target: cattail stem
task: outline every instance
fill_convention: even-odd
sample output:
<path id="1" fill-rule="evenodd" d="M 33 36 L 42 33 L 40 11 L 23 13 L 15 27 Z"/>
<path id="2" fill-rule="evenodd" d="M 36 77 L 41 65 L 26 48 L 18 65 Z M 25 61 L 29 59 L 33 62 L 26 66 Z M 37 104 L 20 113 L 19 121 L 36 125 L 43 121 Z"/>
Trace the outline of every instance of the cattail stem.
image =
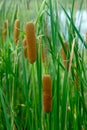
<path id="1" fill-rule="evenodd" d="M 44 64 L 45 60 L 45 54 L 43 46 L 42 47 L 42 61 Z"/>
<path id="2" fill-rule="evenodd" d="M 78 91 L 79 88 L 79 77 L 77 72 L 75 70 L 75 86 Z"/>
<path id="3" fill-rule="evenodd" d="M 26 34 L 27 46 L 27 50 L 28 58 L 31 64 L 33 64 L 36 60 L 36 38 L 35 34 L 34 25 L 32 22 L 30 22 L 26 24 Z"/>
<path id="4" fill-rule="evenodd" d="M 69 66 L 69 61 L 67 59 L 67 54 L 66 55 L 63 49 L 62 47 L 62 56 L 64 65 L 68 72 Z M 65 41 L 64 46 L 66 50 L 67 53 L 68 50 L 68 45 Z"/>
<path id="5" fill-rule="evenodd" d="M 27 46 L 26 37 L 23 41 L 24 53 L 24 57 L 27 58 Z"/>
<path id="6" fill-rule="evenodd" d="M 51 75 L 44 75 L 43 78 L 42 82 L 43 86 L 43 100 L 44 112 L 51 112 L 52 106 L 52 80 L 50 76 Z"/>

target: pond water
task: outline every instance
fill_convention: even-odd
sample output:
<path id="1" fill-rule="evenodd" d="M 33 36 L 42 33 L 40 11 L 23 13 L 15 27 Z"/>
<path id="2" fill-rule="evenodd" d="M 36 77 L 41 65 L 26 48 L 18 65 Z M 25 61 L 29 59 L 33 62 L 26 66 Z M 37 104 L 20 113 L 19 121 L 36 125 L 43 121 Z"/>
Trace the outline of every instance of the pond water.
<path id="1" fill-rule="evenodd" d="M 86 40 L 87 25 L 87 10 L 77 10 L 74 16 L 74 21 L 75 25 L 84 39 Z M 60 29 L 63 34 L 64 34 L 66 42 L 68 39 L 68 29 L 67 22 L 69 25 L 69 20 L 67 18 L 65 13 L 63 12 L 65 11 L 60 11 L 58 15 L 59 15 L 59 19 L 60 23 L 59 21 L 60 27 Z M 50 36 L 51 32 L 50 34 L 51 29 L 50 26 L 51 28 L 50 23 L 50 18 L 48 18 L 48 23 L 49 23 L 48 27 L 49 31 L 49 38 Z M 68 15 L 70 16 L 70 10 L 67 10 Z M 79 43 L 80 45 L 80 40 Z"/>

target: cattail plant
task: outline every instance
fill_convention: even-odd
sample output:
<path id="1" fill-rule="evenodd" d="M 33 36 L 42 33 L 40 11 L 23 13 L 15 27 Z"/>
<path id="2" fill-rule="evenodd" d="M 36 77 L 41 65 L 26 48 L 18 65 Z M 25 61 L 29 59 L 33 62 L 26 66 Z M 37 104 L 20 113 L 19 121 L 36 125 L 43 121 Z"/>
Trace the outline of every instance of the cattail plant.
<path id="1" fill-rule="evenodd" d="M 26 34 L 27 46 L 27 50 L 28 58 L 31 64 L 33 64 L 36 60 L 36 36 L 35 35 L 34 24 L 31 22 L 27 23 L 26 24 Z"/>
<path id="2" fill-rule="evenodd" d="M 5 41 L 8 33 L 8 21 L 7 19 L 4 23 L 2 31 L 2 35 L 3 41 Z"/>
<path id="3" fill-rule="evenodd" d="M 43 46 L 42 47 L 42 61 L 44 64 L 45 60 L 45 54 Z"/>
<path id="4" fill-rule="evenodd" d="M 86 33 L 86 43 L 87 41 L 87 31 Z"/>
<path id="5" fill-rule="evenodd" d="M 63 49 L 62 47 L 62 56 L 64 65 L 68 72 L 69 66 L 69 62 L 67 60 L 67 54 L 65 54 L 65 51 Z M 65 41 L 64 46 L 66 50 L 67 53 L 68 51 L 68 45 Z"/>
<path id="6" fill-rule="evenodd" d="M 27 58 L 27 44 L 26 39 L 25 37 L 23 41 L 24 53 L 24 57 Z"/>
<path id="7" fill-rule="evenodd" d="M 27 0 L 26 4 L 27 2 L 27 8 L 29 11 L 30 4 L 30 0 Z"/>
<path id="8" fill-rule="evenodd" d="M 15 19 L 14 28 L 14 42 L 17 44 L 19 40 L 19 31 L 20 23 L 18 19 L 16 21 Z"/>
<path id="9" fill-rule="evenodd" d="M 76 63 L 73 63 L 72 66 L 74 69 L 74 81 L 75 87 L 78 91 L 79 87 L 79 76 L 77 71 L 76 70 Z"/>
<path id="10" fill-rule="evenodd" d="M 42 82 L 43 86 L 43 102 L 44 112 L 51 112 L 52 106 L 52 80 L 50 75 L 44 75 L 43 78 Z"/>
<path id="11" fill-rule="evenodd" d="M 45 49 L 42 43 L 42 38 L 39 38 L 38 41 L 38 47 L 41 51 L 41 55 L 42 63 L 45 63 L 45 55 L 46 57 L 45 53 Z"/>
<path id="12" fill-rule="evenodd" d="M 79 77 L 77 72 L 75 70 L 74 75 L 75 73 L 75 79 L 74 77 L 75 83 L 75 87 L 78 91 L 79 87 Z"/>
<path id="13" fill-rule="evenodd" d="M 42 63 L 45 63 L 46 66 L 48 66 L 48 46 L 46 44 L 45 48 L 43 45 L 42 48 L 42 53 L 41 51 L 42 55 Z"/>

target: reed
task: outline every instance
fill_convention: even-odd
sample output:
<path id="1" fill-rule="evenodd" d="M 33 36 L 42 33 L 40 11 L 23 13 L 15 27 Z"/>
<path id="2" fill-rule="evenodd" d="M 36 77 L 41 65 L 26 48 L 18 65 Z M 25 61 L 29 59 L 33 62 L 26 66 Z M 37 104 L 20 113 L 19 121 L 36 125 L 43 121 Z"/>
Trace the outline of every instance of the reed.
<path id="1" fill-rule="evenodd" d="M 42 61 L 44 64 L 45 60 L 45 51 L 42 45 Z"/>
<path id="2" fill-rule="evenodd" d="M 21 0 L 21 5 L 19 1 L 6 0 L 2 0 L 0 4 L 0 18 L 1 16 L 0 24 L 4 26 L 0 28 L 0 36 L 2 37 L 2 29 L 4 29 L 3 32 L 5 32 L 4 25 L 4 21 L 5 17 L 9 21 L 8 26 L 8 33 L 7 31 L 6 41 L 3 42 L 2 38 L 0 38 L 0 130 L 9 130 L 13 129 L 24 130 L 22 129 L 29 130 L 80 130 L 82 129 L 87 130 L 87 86 L 87 61 L 86 59 L 87 47 L 86 36 L 84 40 L 82 28 L 83 18 L 81 19 L 79 28 L 74 20 L 77 12 L 78 11 L 80 12 L 80 7 L 82 7 L 80 15 L 84 14 L 84 6 L 85 2 L 76 0 L 69 1 L 71 0 L 64 1 L 66 0 L 59 1 L 55 0 L 38 0 L 34 1 L 26 0 L 30 2 L 29 11 L 28 9 L 25 0 Z M 17 37 L 14 41 L 14 21 L 16 18 L 20 18 L 21 27 L 20 29 L 16 22 L 15 29 L 16 27 Z M 73 4 L 78 1 L 78 8 L 79 10 L 74 10 L 75 5 Z M 30 22 L 26 24 L 25 22 L 29 19 L 35 21 L 35 28 L 34 23 Z M 64 39 L 67 39 L 67 43 L 64 43 Z M 25 32 L 21 31 L 26 27 Z M 20 31 L 20 37 L 18 36 Z M 39 39 L 41 40 L 39 45 Z M 68 64 L 69 66 L 69 72 L 68 69 Z M 72 2 L 72 7 L 70 6 Z M 60 55 L 60 50 L 62 51 Z M 29 63 L 34 63 L 33 65 Z"/>
<path id="3" fill-rule="evenodd" d="M 24 38 L 23 41 L 24 53 L 24 57 L 27 58 L 27 45 L 26 38 Z"/>
<path id="4" fill-rule="evenodd" d="M 79 77 L 77 72 L 76 71 L 74 72 L 75 76 L 75 87 L 78 91 L 79 87 Z"/>
<path id="5" fill-rule="evenodd" d="M 62 55 L 63 63 L 65 67 L 67 70 L 68 72 L 69 67 L 69 63 L 67 57 L 67 53 L 65 55 L 65 52 L 63 48 L 62 49 Z M 68 52 L 68 47 L 69 49 L 67 42 L 64 42 L 64 45 L 66 52 Z"/>

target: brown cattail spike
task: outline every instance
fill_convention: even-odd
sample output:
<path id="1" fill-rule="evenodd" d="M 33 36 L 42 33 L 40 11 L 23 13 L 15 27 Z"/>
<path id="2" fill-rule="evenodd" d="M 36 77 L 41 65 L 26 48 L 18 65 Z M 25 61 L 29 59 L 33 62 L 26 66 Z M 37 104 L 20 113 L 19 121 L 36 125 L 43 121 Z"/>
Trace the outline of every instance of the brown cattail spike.
<path id="1" fill-rule="evenodd" d="M 30 22 L 26 24 L 26 37 L 28 48 L 27 50 L 28 54 L 28 58 L 31 64 L 35 62 L 36 60 L 36 38 L 35 34 L 34 25 L 32 22 Z"/>
<path id="2" fill-rule="evenodd" d="M 3 41 L 7 39 L 6 38 L 8 33 L 8 21 L 7 19 L 4 23 L 3 28 L 3 33 L 2 31 L 3 35 Z"/>
<path id="3" fill-rule="evenodd" d="M 44 75 L 43 78 L 42 82 L 43 86 L 43 100 L 44 112 L 51 112 L 52 106 L 52 80 L 50 76 L 51 75 Z"/>
<path id="4" fill-rule="evenodd" d="M 67 54 L 66 55 L 64 51 L 62 47 L 62 56 L 64 65 L 67 70 L 68 70 L 69 66 L 69 62 L 67 60 Z M 68 45 L 65 41 L 64 46 L 66 50 L 67 53 L 68 50 Z"/>
<path id="5" fill-rule="evenodd" d="M 19 38 L 19 33 L 20 23 L 18 19 L 16 21 L 15 19 L 14 28 L 14 41 L 17 45 Z"/>
<path id="6" fill-rule="evenodd" d="M 23 41 L 24 53 L 24 57 L 27 58 L 27 46 L 26 37 Z"/>

